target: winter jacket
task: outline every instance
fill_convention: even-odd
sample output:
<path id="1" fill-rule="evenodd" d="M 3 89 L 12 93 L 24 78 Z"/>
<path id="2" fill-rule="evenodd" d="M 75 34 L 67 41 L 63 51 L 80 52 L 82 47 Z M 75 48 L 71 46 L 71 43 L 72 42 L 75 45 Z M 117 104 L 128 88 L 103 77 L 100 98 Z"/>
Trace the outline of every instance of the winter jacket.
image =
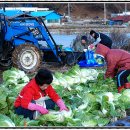
<path id="1" fill-rule="evenodd" d="M 54 89 L 53 89 L 51 85 L 48 86 L 46 90 L 45 88 L 45 92 L 44 90 L 43 92 L 37 84 L 35 80 L 35 78 L 31 80 L 21 91 L 19 95 L 16 99 L 14 103 L 14 106 L 17 107 L 21 106 L 22 107 L 26 109 L 28 108 L 28 105 L 32 100 L 36 100 L 44 96 L 48 96 L 47 95 L 55 102 L 57 102 L 58 99 L 60 99 L 59 95 L 58 95 Z"/>
<path id="2" fill-rule="evenodd" d="M 88 48 L 88 47 L 87 43 L 83 45 L 82 45 L 81 41 L 76 41 L 74 45 L 73 43 L 73 47 L 76 52 L 83 52 L 83 50 Z"/>
<path id="3" fill-rule="evenodd" d="M 111 77 L 113 78 L 116 74 L 118 72 L 121 70 L 125 70 L 130 69 L 130 53 L 127 52 L 127 51 L 119 49 L 111 49 L 101 44 L 98 44 L 96 49 L 96 53 L 101 55 L 104 56 L 105 59 L 107 63 L 107 69 L 105 75 L 106 79 L 107 77 Z"/>
<path id="4" fill-rule="evenodd" d="M 92 44 L 97 45 L 99 43 L 100 43 L 110 48 L 111 48 L 112 44 L 112 40 L 106 35 L 102 33 L 95 33 L 95 38 L 94 36 L 95 42 Z"/>

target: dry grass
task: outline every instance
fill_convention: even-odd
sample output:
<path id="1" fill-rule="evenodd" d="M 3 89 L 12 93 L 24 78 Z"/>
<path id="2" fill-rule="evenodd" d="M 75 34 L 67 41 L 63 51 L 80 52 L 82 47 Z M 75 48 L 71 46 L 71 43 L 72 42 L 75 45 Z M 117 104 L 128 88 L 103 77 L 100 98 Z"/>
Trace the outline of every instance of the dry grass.
<path id="1" fill-rule="evenodd" d="M 110 34 L 110 36 L 113 42 L 112 48 L 120 49 L 124 49 L 125 50 L 130 51 L 130 43 L 129 45 L 130 41 L 130 38 L 128 37 L 126 32 L 125 31 L 123 32 L 118 29 L 116 29 L 112 30 L 112 32 Z"/>

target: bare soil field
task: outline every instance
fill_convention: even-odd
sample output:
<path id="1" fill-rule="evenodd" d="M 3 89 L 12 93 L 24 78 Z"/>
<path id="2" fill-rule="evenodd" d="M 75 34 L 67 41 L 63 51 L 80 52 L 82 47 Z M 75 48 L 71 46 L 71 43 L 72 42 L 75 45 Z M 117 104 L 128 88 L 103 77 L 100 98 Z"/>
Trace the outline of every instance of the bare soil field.
<path id="1" fill-rule="evenodd" d="M 69 67 L 70 69 L 71 67 L 65 65 L 61 65 L 57 63 L 53 62 L 54 63 L 49 62 L 51 63 L 43 63 L 41 67 L 41 68 L 45 68 L 50 70 L 51 72 L 52 70 L 52 73 L 56 72 L 56 71 L 60 72 L 64 72 L 68 71 Z M 4 82 L 3 81 L 2 76 L 2 72 L 3 74 L 4 70 L 0 70 L 0 83 Z M 37 72 L 34 73 L 28 74 L 26 74 L 30 77 L 33 77 Z"/>

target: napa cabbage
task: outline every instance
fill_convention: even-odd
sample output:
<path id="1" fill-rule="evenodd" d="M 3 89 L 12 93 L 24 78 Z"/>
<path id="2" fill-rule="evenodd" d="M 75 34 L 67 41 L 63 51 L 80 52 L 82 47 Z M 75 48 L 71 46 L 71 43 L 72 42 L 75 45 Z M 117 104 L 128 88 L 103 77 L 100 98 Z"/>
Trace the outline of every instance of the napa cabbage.
<path id="1" fill-rule="evenodd" d="M 0 114 L 0 126 L 3 127 L 15 127 L 15 125 L 13 121 L 7 116 L 2 114 Z"/>
<path id="2" fill-rule="evenodd" d="M 125 89 L 122 93 L 120 97 L 119 98 L 120 103 L 123 104 L 124 104 L 124 105 L 126 109 L 130 108 L 130 89 Z"/>
<path id="3" fill-rule="evenodd" d="M 15 84 L 20 83 L 29 82 L 29 78 L 28 77 L 25 73 L 25 72 L 15 68 L 11 68 L 10 70 L 7 70 L 3 72 L 3 80 L 4 82 L 13 83 Z"/>
<path id="4" fill-rule="evenodd" d="M 42 115 L 37 119 L 41 121 L 40 122 L 44 123 L 48 121 L 53 122 L 61 123 L 65 121 L 65 118 L 70 118 L 73 114 L 72 115 L 72 111 L 70 108 L 69 111 L 64 111 L 66 110 L 60 111 L 50 110 L 48 114 L 44 115 Z"/>
<path id="5" fill-rule="evenodd" d="M 93 119 L 89 119 L 91 120 L 84 121 L 82 122 L 82 126 L 85 127 L 93 127 L 97 126 L 97 121 Z"/>

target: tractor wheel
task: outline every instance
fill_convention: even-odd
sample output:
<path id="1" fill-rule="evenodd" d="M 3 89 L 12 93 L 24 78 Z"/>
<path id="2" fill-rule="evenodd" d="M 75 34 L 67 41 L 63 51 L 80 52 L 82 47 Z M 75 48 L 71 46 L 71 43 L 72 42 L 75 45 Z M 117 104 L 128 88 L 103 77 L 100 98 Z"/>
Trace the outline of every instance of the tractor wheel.
<path id="1" fill-rule="evenodd" d="M 71 53 L 71 52 L 67 54 L 66 57 L 65 61 L 67 65 L 71 66 L 75 65 L 75 58 L 74 53 Z"/>
<path id="2" fill-rule="evenodd" d="M 12 62 L 13 61 L 9 60 L 7 61 L 3 62 L 5 61 L 1 62 L 0 60 L 0 70 L 4 71 L 11 68 L 12 66 Z"/>
<path id="3" fill-rule="evenodd" d="M 12 56 L 13 66 L 28 73 L 32 73 L 38 70 L 42 63 L 42 55 L 40 51 L 39 49 L 38 51 L 38 48 L 31 44 L 27 43 L 26 44 L 22 44 L 16 47 L 14 51 L 13 52 Z"/>

